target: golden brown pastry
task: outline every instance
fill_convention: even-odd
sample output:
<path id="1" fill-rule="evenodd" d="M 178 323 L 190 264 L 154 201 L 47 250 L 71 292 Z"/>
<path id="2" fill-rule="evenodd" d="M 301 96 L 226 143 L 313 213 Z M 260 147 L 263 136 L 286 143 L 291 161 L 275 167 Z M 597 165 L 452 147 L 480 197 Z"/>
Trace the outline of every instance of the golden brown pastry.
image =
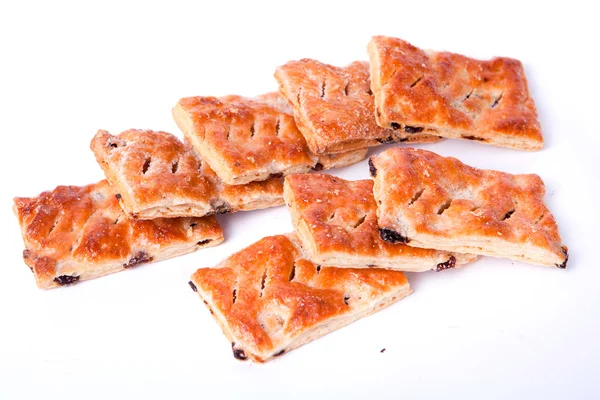
<path id="1" fill-rule="evenodd" d="M 207 164 L 193 154 L 192 150 L 170 133 L 131 129 L 116 136 L 102 130 L 98 131 L 91 143 L 91 148 L 111 185 L 115 188 L 122 207 L 131 217 L 141 219 L 168 218 L 186 216 L 201 216 L 259 209 L 282 205 L 282 182 L 280 178 L 275 178 L 243 185 L 228 185 L 222 182 Z"/>
<path id="2" fill-rule="evenodd" d="M 26 249 L 23 253 L 24 260 L 34 274 L 38 287 L 45 289 L 98 277 L 123 270 L 141 263 L 161 260 L 192 252 L 199 248 L 217 245 L 223 240 L 223 233 L 215 217 L 159 219 L 148 221 L 129 220 L 119 206 L 114 192 L 108 182 L 104 180 L 98 183 L 80 187 L 74 186 L 62 186 L 33 198 L 14 198 L 14 210 L 20 224 Z"/>
<path id="3" fill-rule="evenodd" d="M 259 362 L 267 361 L 383 308 L 408 295 L 411 291 L 408 281 L 402 272 L 382 269 L 358 269 L 326 267 L 314 264 L 306 260 L 294 236 L 279 235 L 264 238 L 213 267 L 200 269 L 193 274 L 190 285 L 200 296 L 220 326 L 231 344 L 234 357 L 241 360 L 249 359 Z"/>
<path id="4" fill-rule="evenodd" d="M 458 54 L 443 52 L 424 51 L 400 39 L 375 35 L 369 44 L 371 86 L 375 99 L 376 120 L 379 126 L 407 132 L 425 132 L 449 138 L 460 138 L 524 150 L 540 150 L 543 146 L 543 140 L 534 102 L 530 95 L 523 67 L 519 60 L 499 57 L 486 61 L 475 60 Z"/>
<path id="5" fill-rule="evenodd" d="M 379 127 L 375 121 L 373 99 L 370 87 L 368 62 L 355 62 L 343 68 L 333 66 L 310 59 L 303 59 L 298 61 L 291 61 L 277 68 L 275 76 L 279 84 L 279 91 L 293 108 L 295 119 L 299 129 L 307 140 L 310 150 L 316 154 L 342 152 L 374 146 L 384 143 L 401 142 L 407 141 L 420 143 L 439 141 L 439 137 L 418 133 L 410 135 L 404 132 Z"/>
<path id="6" fill-rule="evenodd" d="M 309 151 L 305 139 L 298 130 L 290 109 L 275 92 L 252 99 L 232 95 L 219 98 L 211 97 L 193 97 L 181 99 L 173 110 L 174 119 L 197 154 L 206 161 L 220 178 L 228 184 L 237 185 L 295 173 L 350 165 L 366 158 L 367 149 L 361 149 L 346 153 L 319 157 Z"/>
<path id="7" fill-rule="evenodd" d="M 378 223 L 383 239 L 392 242 L 402 242 L 413 246 L 508 258 L 535 264 L 565 268 L 568 260 L 568 248 L 562 244 L 555 219 L 544 203 L 545 187 L 540 177 L 534 174 L 518 175 L 489 170 L 481 170 L 469 166 L 452 157 L 443 157 L 429 151 L 410 149 L 392 148 L 370 159 L 370 172 L 374 179 L 374 195 L 378 205 Z"/>
<path id="8" fill-rule="evenodd" d="M 329 175 L 321 174 L 294 174 L 286 177 L 284 185 L 284 198 L 290 212 L 296 232 L 310 260 L 318 264 L 360 268 L 377 267 L 406 271 L 419 272 L 430 270 L 440 271 L 474 261 L 477 257 L 472 255 L 412 247 L 400 243 L 393 244 L 381 239 L 378 229 L 376 212 L 377 207 L 373 194 L 373 182 L 369 180 L 349 181 Z"/>

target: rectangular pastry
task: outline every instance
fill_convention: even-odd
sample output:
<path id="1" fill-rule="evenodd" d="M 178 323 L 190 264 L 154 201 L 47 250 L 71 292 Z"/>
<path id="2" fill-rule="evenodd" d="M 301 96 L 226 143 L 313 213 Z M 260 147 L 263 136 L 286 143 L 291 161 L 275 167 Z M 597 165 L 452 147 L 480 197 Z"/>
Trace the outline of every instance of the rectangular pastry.
<path id="1" fill-rule="evenodd" d="M 293 235 L 287 236 L 279 235 L 264 238 L 228 258 L 213 268 L 201 268 L 192 275 L 190 286 L 197 292 L 221 327 L 231 344 L 234 357 L 240 360 L 250 359 L 257 362 L 265 362 L 379 310 L 410 294 L 411 289 L 403 272 L 380 269 L 359 269 L 326 267 L 314 264 L 305 258 Z"/>
<path id="2" fill-rule="evenodd" d="M 33 198 L 14 198 L 14 209 L 19 221 L 26 249 L 23 253 L 24 260 L 34 274 L 38 287 L 45 289 L 95 278 L 148 262 L 161 260 L 192 252 L 199 248 L 214 246 L 223 241 L 223 233 L 215 217 L 158 219 L 150 221 L 129 220 L 119 206 L 115 193 L 106 180 L 97 183 L 85 186 L 60 186 L 52 191 L 44 192 Z"/>
<path id="3" fill-rule="evenodd" d="M 412 246 L 508 258 L 535 264 L 565 268 L 568 260 L 568 249 L 562 243 L 554 217 L 544 203 L 545 187 L 540 177 L 534 174 L 513 175 L 503 172 L 473 168 L 452 157 L 443 157 L 431 152 L 423 150 L 392 148 L 370 159 L 370 172 L 374 179 L 374 195 L 378 205 L 378 224 L 384 240 L 407 243 Z"/>
<path id="4" fill-rule="evenodd" d="M 374 94 L 377 123 L 382 127 L 415 132 L 425 132 L 449 138 L 459 138 L 530 151 L 543 148 L 543 140 L 534 102 L 530 95 L 524 70 L 520 61 L 514 59 L 499 57 L 484 61 L 477 60 L 449 52 L 424 51 L 400 39 L 375 35 L 369 44 L 371 87 Z"/>
<path id="5" fill-rule="evenodd" d="M 417 132 L 408 132 L 379 127 L 375 121 L 373 100 L 369 78 L 369 67 L 367 62 L 355 62 L 343 68 L 333 66 L 310 59 L 303 59 L 298 61 L 291 61 L 277 68 L 275 76 L 279 84 L 279 91 L 292 107 L 295 119 L 299 129 L 306 139 L 310 149 L 314 154 L 333 153 L 354 150 L 386 143 L 410 141 L 419 143 L 438 141 L 439 137 Z"/>
<path id="6" fill-rule="evenodd" d="M 193 97 L 181 99 L 173 110 L 174 119 L 197 154 L 208 163 L 218 176 L 227 184 L 236 185 L 278 177 L 289 174 L 350 165 L 366 158 L 367 149 L 360 149 L 349 152 L 321 157 L 315 155 L 308 149 L 305 139 L 298 130 L 290 109 L 285 102 L 275 92 L 252 99 L 232 95 L 219 98 L 211 97 Z"/>
<path id="7" fill-rule="evenodd" d="M 133 129 L 114 136 L 105 131 L 99 130 L 91 142 L 91 148 L 106 177 L 115 190 L 121 206 L 131 217 L 140 219 L 169 218 L 187 216 L 199 217 L 211 214 L 220 214 L 244 210 L 253 210 L 282 205 L 282 182 L 280 178 L 234 186 L 223 183 L 206 163 L 195 156 L 191 149 L 170 133 Z"/>
<path id="8" fill-rule="evenodd" d="M 284 185 L 284 198 L 290 212 L 296 232 L 309 259 L 318 264 L 360 268 L 369 267 L 378 267 L 405 271 L 420 272 L 430 270 L 440 271 L 470 262 L 477 258 L 473 255 L 413 247 L 401 243 L 393 244 L 381 239 L 378 229 L 376 212 L 377 205 L 373 196 L 373 182 L 369 180 L 347 181 L 334 176 L 322 174 L 296 174 L 286 177 Z"/>

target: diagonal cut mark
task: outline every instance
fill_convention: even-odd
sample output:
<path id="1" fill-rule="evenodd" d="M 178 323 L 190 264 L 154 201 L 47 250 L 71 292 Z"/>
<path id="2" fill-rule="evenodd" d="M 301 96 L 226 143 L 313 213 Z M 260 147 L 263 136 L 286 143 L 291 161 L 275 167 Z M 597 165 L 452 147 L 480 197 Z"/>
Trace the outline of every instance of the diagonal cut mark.
<path id="1" fill-rule="evenodd" d="M 253 138 L 255 134 L 255 123 L 254 121 L 250 128 L 250 138 Z"/>
<path id="2" fill-rule="evenodd" d="M 237 288 L 234 288 L 232 294 L 232 304 L 235 304 L 237 299 Z"/>
<path id="3" fill-rule="evenodd" d="M 52 226 L 50 228 L 46 237 L 49 237 L 50 235 L 58 224 L 60 217 L 57 217 L 53 222 Z"/>
<path id="4" fill-rule="evenodd" d="M 143 165 L 142 172 L 144 174 L 146 174 L 151 164 L 151 157 L 147 157 Z"/>
<path id="5" fill-rule="evenodd" d="M 275 133 L 278 138 L 279 136 L 279 135 L 281 127 L 281 122 L 279 118 L 278 118 L 276 122 L 275 129 Z"/>
<path id="6" fill-rule="evenodd" d="M 538 224 L 544 217 L 546 214 L 544 211 L 536 220 L 534 223 L 534 224 Z"/>
<path id="7" fill-rule="evenodd" d="M 349 82 L 346 82 L 346 84 L 344 88 L 344 92 L 345 96 L 348 96 L 349 94 Z"/>
<path id="8" fill-rule="evenodd" d="M 446 210 L 450 207 L 452 203 L 452 199 L 448 199 L 438 210 L 437 213 L 438 215 L 442 215 L 445 211 Z"/>
<path id="9" fill-rule="evenodd" d="M 320 98 L 323 99 L 324 99 L 325 95 L 326 83 L 324 80 L 321 85 L 321 93 Z"/>
<path id="10" fill-rule="evenodd" d="M 423 76 L 421 76 L 415 80 L 411 85 L 410 87 L 413 88 L 423 79 Z"/>
<path id="11" fill-rule="evenodd" d="M 344 303 L 347 305 L 349 305 L 348 301 L 350 298 L 350 296 L 346 295 L 344 297 Z"/>
<path id="12" fill-rule="evenodd" d="M 467 94 L 463 100 L 463 102 L 469 99 L 473 93 L 474 91 L 474 89 L 470 89 L 472 90 Z"/>
<path id="13" fill-rule="evenodd" d="M 514 214 L 515 210 L 513 209 L 509 211 L 503 216 L 502 221 L 504 221 L 511 218 L 512 215 Z"/>
<path id="14" fill-rule="evenodd" d="M 230 138 L 232 131 L 232 125 L 229 125 L 227 133 L 226 138 L 229 142 Z"/>
<path id="15" fill-rule="evenodd" d="M 425 189 L 421 189 L 412 197 L 408 205 L 409 206 L 416 202 L 422 195 L 424 193 Z"/>
<path id="16" fill-rule="evenodd" d="M 289 282 L 293 281 L 295 277 L 296 264 L 295 261 L 290 272 L 288 279 Z"/>
<path id="17" fill-rule="evenodd" d="M 267 270 L 265 269 L 262 276 L 261 281 L 261 290 L 259 296 L 260 297 L 264 296 L 263 295 L 263 292 L 264 290 L 267 277 Z"/>
<path id="18" fill-rule="evenodd" d="M 501 100 L 503 96 L 503 92 L 498 96 L 500 97 L 495 98 L 494 102 L 491 106 L 491 108 L 492 108 L 496 107 Z"/>
<path id="19" fill-rule="evenodd" d="M 365 214 L 353 225 L 353 229 L 357 229 L 359 226 L 363 224 L 365 220 L 367 215 Z"/>
<path id="20" fill-rule="evenodd" d="M 329 222 L 330 221 L 335 218 L 336 214 L 336 210 L 335 209 L 329 218 Z"/>

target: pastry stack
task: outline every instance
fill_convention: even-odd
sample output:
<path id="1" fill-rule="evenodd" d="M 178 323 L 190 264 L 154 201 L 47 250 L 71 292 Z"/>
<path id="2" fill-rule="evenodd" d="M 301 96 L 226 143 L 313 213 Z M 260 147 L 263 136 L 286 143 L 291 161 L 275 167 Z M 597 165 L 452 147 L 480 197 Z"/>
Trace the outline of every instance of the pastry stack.
<path id="1" fill-rule="evenodd" d="M 279 91 L 252 98 L 237 96 L 183 98 L 173 109 L 173 115 L 184 136 L 183 142 L 170 133 L 135 129 L 113 135 L 101 130 L 92 138 L 91 149 L 107 179 L 84 187 L 62 186 L 33 198 L 16 198 L 14 208 L 20 223 L 26 249 L 22 254 L 40 289 L 68 285 L 149 262 L 162 260 L 221 243 L 225 239 L 215 215 L 287 205 L 296 232 L 266 237 L 211 268 L 196 270 L 188 284 L 198 293 L 230 341 L 234 358 L 264 362 L 387 306 L 412 292 L 403 271 L 441 271 L 470 263 L 480 256 L 500 257 L 565 269 L 569 253 L 561 240 L 555 219 L 544 203 L 545 187 L 538 175 L 517 175 L 473 168 L 456 159 L 404 146 L 390 148 L 368 160 L 369 180 L 349 181 L 317 171 L 353 164 L 366 158 L 368 148 L 385 143 L 432 143 L 450 137 L 524 150 L 539 150 L 544 145 L 541 130 L 521 63 L 508 57 L 482 61 L 451 53 L 423 51 L 400 39 L 377 36 L 368 44 L 369 62 L 356 62 L 342 68 L 307 59 L 289 62 L 275 70 Z"/>

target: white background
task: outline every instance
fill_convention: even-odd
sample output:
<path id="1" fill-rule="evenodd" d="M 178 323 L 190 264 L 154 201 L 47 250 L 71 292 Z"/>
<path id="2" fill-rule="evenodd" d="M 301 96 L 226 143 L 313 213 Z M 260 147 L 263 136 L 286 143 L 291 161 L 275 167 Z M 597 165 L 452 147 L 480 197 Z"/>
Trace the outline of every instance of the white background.
<path id="1" fill-rule="evenodd" d="M 222 398 L 246 396 L 316 398 L 598 398 L 600 366 L 600 268 L 597 261 L 599 144 L 598 15 L 587 3 L 563 2 L 561 6 L 503 2 L 383 3 L 367 0 L 359 4 L 298 1 L 270 5 L 167 2 L 163 5 L 114 3 L 2 2 L 0 8 L 0 131 L 2 142 L 0 320 L 0 399 L 37 398 Z M 186 284 L 190 275 L 199 267 L 207 267 L 265 236 L 293 229 L 285 207 L 221 217 L 227 240 L 221 246 L 65 288 L 39 291 L 21 257 L 23 245 L 11 208 L 13 196 L 32 196 L 61 184 L 87 184 L 103 178 L 88 145 L 98 128 L 116 133 L 129 128 L 148 128 L 179 133 L 169 111 L 180 97 L 196 95 L 256 95 L 276 89 L 273 68 L 289 60 L 309 57 L 340 66 L 367 57 L 366 45 L 373 34 L 397 35 L 420 47 L 458 52 L 481 59 L 503 54 L 523 61 L 538 108 L 547 146 L 541 152 L 527 153 L 464 141 L 448 141 L 423 147 L 478 167 L 541 175 L 547 185 L 547 200 L 572 255 L 567 270 L 526 265 L 501 259 L 484 259 L 464 269 L 408 275 L 415 292 L 397 304 L 264 365 L 237 362 L 232 356 L 230 346 L 202 303 Z M 368 178 L 366 162 L 333 173 L 352 179 Z"/>

